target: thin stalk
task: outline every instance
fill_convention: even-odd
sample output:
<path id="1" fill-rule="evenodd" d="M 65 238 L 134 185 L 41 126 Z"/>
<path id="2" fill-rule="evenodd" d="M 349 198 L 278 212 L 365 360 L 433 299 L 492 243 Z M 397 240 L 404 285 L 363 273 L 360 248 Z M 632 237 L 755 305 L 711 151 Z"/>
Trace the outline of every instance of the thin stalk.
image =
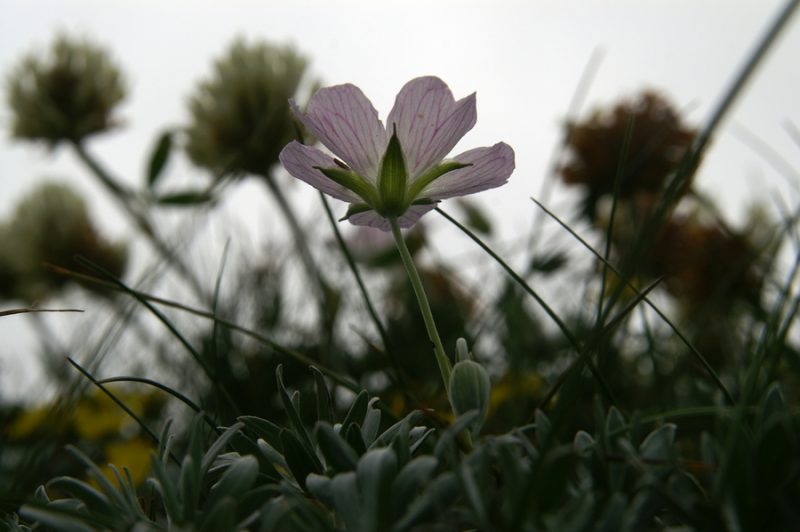
<path id="1" fill-rule="evenodd" d="M 296 247 L 297 252 L 300 257 L 309 278 L 314 284 L 316 289 L 320 308 L 321 317 L 324 321 L 329 337 L 332 333 L 332 308 L 329 290 L 325 281 L 315 263 L 307 243 L 304 232 L 286 196 L 271 176 L 265 176 L 264 179 L 284 218 L 289 228 Z"/>
<path id="2" fill-rule="evenodd" d="M 601 286 L 600 294 L 598 301 L 597 316 L 595 326 L 596 330 L 600 329 L 606 316 L 610 311 L 612 306 L 616 303 L 617 297 L 609 298 L 608 304 L 605 309 L 603 305 L 607 286 L 608 263 L 611 252 L 614 226 L 616 218 L 621 181 L 626 170 L 625 167 L 629 153 L 630 144 L 633 132 L 635 120 L 631 114 L 627 119 L 626 128 L 624 134 L 623 143 L 614 178 L 612 202 L 605 238 L 605 246 L 602 264 L 602 273 L 600 278 Z M 616 290 L 614 296 L 618 295 Z"/>
<path id="3" fill-rule="evenodd" d="M 634 272 L 637 259 L 646 256 L 654 239 L 654 235 L 675 205 L 684 187 L 692 178 L 713 136 L 761 62 L 800 5 L 800 0 L 788 0 L 769 25 L 767 29 L 732 80 L 730 85 L 724 92 L 707 122 L 700 131 L 691 148 L 683 157 L 677 169 L 665 188 L 661 199 L 643 226 L 636 243 L 632 247 L 630 264 L 625 265 L 620 269 L 629 276 Z"/>
<path id="4" fill-rule="evenodd" d="M 405 391 L 410 392 L 410 388 L 405 381 L 405 379 L 397 360 L 396 354 L 385 327 L 379 317 L 358 268 L 348 247 L 340 232 L 336 221 L 327 199 L 324 194 L 320 192 L 319 195 L 325 211 L 339 246 L 355 279 L 370 316 L 382 340 L 387 358 L 397 378 Z"/>
<path id="5" fill-rule="evenodd" d="M 554 178 L 558 172 L 560 163 L 571 134 L 569 125 L 577 115 L 584 102 L 604 56 L 603 49 L 595 48 L 584 68 L 567 107 L 564 121 L 567 125 L 563 130 L 562 138 L 553 148 L 547 166 L 547 171 L 542 182 L 538 195 L 544 202 L 548 201 L 553 190 Z M 530 260 L 536 252 L 539 236 L 543 234 L 541 230 L 541 213 L 537 210 L 533 216 L 526 248 L 530 252 L 530 256 L 526 263 L 530 264 Z"/>
<path id="6" fill-rule="evenodd" d="M 307 366 L 315 366 L 332 380 L 356 393 L 362 389 L 348 377 L 324 366 L 319 362 L 298 351 L 288 348 L 277 343 L 262 334 L 202 309 L 196 308 L 150 294 L 127 286 L 117 280 L 113 282 L 77 272 L 53 265 L 47 264 L 48 268 L 55 272 L 99 286 L 129 294 L 138 301 L 145 300 L 160 305 L 172 308 L 214 321 L 232 330 L 249 337 L 268 347 L 278 354 L 285 356 Z"/>
<path id="7" fill-rule="evenodd" d="M 203 300 L 207 299 L 205 291 L 196 276 L 162 238 L 158 235 L 148 217 L 142 210 L 135 207 L 132 202 L 136 199 L 134 194 L 115 179 L 111 175 L 86 149 L 84 145 L 79 142 L 75 142 L 71 144 L 77 156 L 89 169 L 92 173 L 128 215 L 140 231 L 167 263 L 173 265 L 187 281 L 195 292 Z"/>
<path id="8" fill-rule="evenodd" d="M 727 389 L 719 376 L 710 364 L 700 352 L 658 306 L 645 296 L 643 300 L 673 331 L 701 364 L 732 406 L 735 404 L 732 394 Z M 530 198 L 534 203 L 578 241 L 610 270 L 627 287 L 639 296 L 641 292 L 621 271 L 608 261 L 584 239 L 573 230 L 567 223 L 562 220 L 535 198 Z"/>
<path id="9" fill-rule="evenodd" d="M 389 217 L 389 223 L 400 255 L 407 272 L 417 299 L 429 337 L 433 344 L 437 363 L 442 377 L 445 391 L 449 393 L 449 385 L 451 365 L 447 357 L 437 330 L 430 306 L 418 272 L 401 232 L 395 217 Z"/>
<path id="10" fill-rule="evenodd" d="M 150 437 L 156 446 L 160 446 L 160 439 L 158 435 L 144 423 L 143 419 L 139 416 L 103 384 L 71 357 L 66 357 L 67 361 L 86 378 L 97 387 L 135 421 Z M 170 458 L 177 464 L 182 463 L 170 452 Z"/>
<path id="11" fill-rule="evenodd" d="M 590 356 L 589 345 L 583 345 L 556 313 L 532 287 L 517 273 L 493 250 L 469 229 L 441 209 L 437 207 L 436 211 L 459 229 L 479 246 L 503 268 L 516 283 L 538 303 L 545 312 L 556 324 L 564 336 L 579 356 L 562 375 L 551 390 L 545 397 L 546 401 L 540 402 L 539 409 L 543 408 L 555 394 L 566 379 L 566 374 L 571 374 L 573 370 L 581 364 L 586 364 L 604 394 L 611 404 L 618 405 L 608 384 L 602 376 Z"/>

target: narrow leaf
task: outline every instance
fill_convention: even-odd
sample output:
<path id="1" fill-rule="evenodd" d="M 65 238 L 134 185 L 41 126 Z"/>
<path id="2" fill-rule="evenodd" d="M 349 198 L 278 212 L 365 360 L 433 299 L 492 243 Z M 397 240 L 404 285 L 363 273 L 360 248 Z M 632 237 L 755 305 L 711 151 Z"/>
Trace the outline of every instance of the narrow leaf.
<path id="1" fill-rule="evenodd" d="M 186 190 L 175 192 L 158 196 L 154 199 L 158 204 L 164 206 L 191 206 L 203 204 L 211 202 L 214 198 L 212 194 L 205 190 Z"/>
<path id="2" fill-rule="evenodd" d="M 333 468 L 337 472 L 350 471 L 355 469 L 358 460 L 358 456 L 353 450 L 335 430 L 327 423 L 321 422 L 317 424 L 316 431 L 317 441 L 320 450 L 324 456 L 328 466 Z"/>
<path id="3" fill-rule="evenodd" d="M 276 369 L 276 377 L 278 388 L 280 398 L 288 418 L 296 433 L 300 443 L 305 447 L 306 453 L 314 457 L 316 469 L 321 470 L 321 465 L 314 454 L 314 446 L 308 433 L 287 391 L 283 382 L 283 367 L 281 363 Z M 284 453 L 286 451 L 284 446 Z"/>
<path id="4" fill-rule="evenodd" d="M 321 474 L 323 471 L 316 456 L 312 456 L 300 442 L 294 433 L 284 429 L 281 433 L 281 438 L 284 450 L 284 457 L 291 472 L 300 487 L 304 490 L 306 489 L 306 478 L 309 474 L 314 473 Z"/>
<path id="5" fill-rule="evenodd" d="M 332 424 L 334 423 L 334 415 L 333 402 L 328 388 L 325 382 L 323 374 L 318 368 L 311 366 L 310 369 L 314 377 L 316 390 L 317 420 L 326 422 Z"/>
<path id="6" fill-rule="evenodd" d="M 160 177 L 169 158 L 171 152 L 173 141 L 173 131 L 166 131 L 158 139 L 156 145 L 151 154 L 148 166 L 147 181 L 148 188 L 153 188 Z"/>

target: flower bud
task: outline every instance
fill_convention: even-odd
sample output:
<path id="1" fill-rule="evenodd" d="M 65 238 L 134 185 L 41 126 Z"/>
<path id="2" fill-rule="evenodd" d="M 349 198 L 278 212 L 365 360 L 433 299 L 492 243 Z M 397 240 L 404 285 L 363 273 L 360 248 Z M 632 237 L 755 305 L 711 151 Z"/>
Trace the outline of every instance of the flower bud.
<path id="1" fill-rule="evenodd" d="M 488 410 L 491 387 L 489 376 L 485 369 L 478 363 L 472 360 L 461 360 L 453 366 L 450 377 L 448 395 L 454 414 L 460 416 L 472 410 L 477 410 L 479 414 L 472 427 L 473 436 L 478 433 L 485 420 Z"/>
<path id="2" fill-rule="evenodd" d="M 456 362 L 467 360 L 471 360 L 471 356 L 468 349 L 468 344 L 464 338 L 461 337 L 456 340 Z"/>
<path id="3" fill-rule="evenodd" d="M 124 99 L 126 91 L 122 75 L 105 50 L 89 42 L 60 36 L 56 40 L 47 56 L 30 55 L 23 59 L 8 77 L 8 101 L 12 115 L 12 135 L 18 139 L 43 140 L 53 145 L 63 140 L 79 142 L 88 136 L 112 128 L 116 123 L 112 115 L 115 107 Z"/>

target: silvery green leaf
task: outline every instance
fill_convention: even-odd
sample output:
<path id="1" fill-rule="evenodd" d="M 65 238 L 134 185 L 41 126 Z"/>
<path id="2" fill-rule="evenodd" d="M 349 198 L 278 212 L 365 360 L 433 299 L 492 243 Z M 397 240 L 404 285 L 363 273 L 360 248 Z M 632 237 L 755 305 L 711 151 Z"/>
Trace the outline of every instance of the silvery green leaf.
<path id="1" fill-rule="evenodd" d="M 235 498 L 231 496 L 225 496 L 217 502 L 205 516 L 200 527 L 200 532 L 213 532 L 227 530 L 233 530 L 236 523 L 236 512 L 237 506 Z"/>
<path id="2" fill-rule="evenodd" d="M 421 445 L 423 445 L 429 436 L 435 432 L 434 428 L 415 427 L 415 429 L 422 429 L 413 434 L 410 435 L 410 441 L 412 442 L 409 448 L 410 455 L 414 455 L 417 451 Z M 411 433 L 415 432 L 413 428 Z"/>
<path id="3" fill-rule="evenodd" d="M 544 412 L 536 409 L 534 423 L 535 421 L 535 433 L 537 442 L 540 448 L 548 445 L 549 440 L 551 433 L 551 422 Z"/>
<path id="4" fill-rule="evenodd" d="M 27 520 L 44 525 L 60 532 L 93 532 L 95 529 L 76 517 L 58 511 L 51 508 L 43 508 L 30 505 L 23 505 L 19 513 Z"/>
<path id="5" fill-rule="evenodd" d="M 333 402 L 328 388 L 323 375 L 319 369 L 313 366 L 310 366 L 315 382 L 317 417 L 317 421 L 324 421 L 330 424 L 334 424 L 334 413 Z"/>
<path id="6" fill-rule="evenodd" d="M 447 452 L 452 451 L 455 447 L 455 440 L 459 433 L 465 430 L 475 422 L 479 415 L 478 410 L 473 410 L 463 414 L 456 419 L 453 424 L 444 431 L 436 444 L 434 448 L 434 454 L 438 459 L 442 460 Z"/>
<path id="7" fill-rule="evenodd" d="M 458 470 L 458 475 L 461 482 L 462 490 L 469 505 L 473 512 L 480 529 L 488 531 L 491 527 L 489 523 L 486 508 L 480 494 L 480 490 L 470 468 L 466 462 L 462 462 Z"/>
<path id="8" fill-rule="evenodd" d="M 389 525 L 391 516 L 390 512 L 391 506 L 391 487 L 392 481 L 397 471 L 397 457 L 391 448 L 369 450 L 359 461 L 357 465 L 357 481 L 361 496 L 362 504 L 362 522 L 367 530 L 385 530 Z"/>
<path id="9" fill-rule="evenodd" d="M 609 445 L 618 438 L 622 437 L 626 428 L 626 423 L 624 417 L 616 407 L 613 406 L 609 408 L 606 420 L 605 430 Z"/>
<path id="10" fill-rule="evenodd" d="M 639 451 L 642 457 L 647 460 L 669 460 L 674 454 L 673 448 L 677 426 L 675 424 L 667 423 L 656 429 L 647 436 L 639 447 Z"/>
<path id="11" fill-rule="evenodd" d="M 596 444 L 592 436 L 580 429 L 576 434 L 573 441 L 573 447 L 576 453 L 582 458 L 586 458 L 591 456 Z"/>
<path id="12" fill-rule="evenodd" d="M 369 396 L 366 390 L 362 390 L 356 397 L 342 423 L 342 433 L 346 435 L 349 429 L 351 424 L 355 423 L 362 424 L 367 411 L 369 400 Z"/>
<path id="13" fill-rule="evenodd" d="M 182 521 L 186 522 L 190 522 L 194 520 L 199 497 L 199 490 L 201 479 L 199 467 L 191 455 L 187 454 L 182 461 L 179 479 L 179 492 L 183 507 L 183 512 Z"/>
<path id="14" fill-rule="evenodd" d="M 289 469 L 292 473 L 295 479 L 301 488 L 305 489 L 305 479 L 311 473 L 322 473 L 321 465 L 317 457 L 311 455 L 293 432 L 286 430 L 282 430 L 281 436 L 284 452 L 283 454 Z"/>
<path id="15" fill-rule="evenodd" d="M 367 448 L 362 435 L 360 425 L 357 423 L 351 423 L 345 434 L 345 438 L 347 442 L 356 453 L 360 456 L 367 452 Z"/>
<path id="16" fill-rule="evenodd" d="M 236 500 L 254 485 L 258 472 L 258 461 L 254 456 L 248 455 L 238 459 L 227 469 L 218 482 L 211 487 L 207 503 L 211 508 L 217 501 L 221 501 L 225 497 L 231 497 Z"/>
<path id="17" fill-rule="evenodd" d="M 233 437 L 237 433 L 244 427 L 244 423 L 240 422 L 237 422 L 222 433 L 214 442 L 203 456 L 200 465 L 201 475 L 208 471 L 214 461 Z"/>
<path id="18" fill-rule="evenodd" d="M 328 467 L 332 468 L 337 472 L 350 471 L 355 469 L 358 460 L 358 456 L 353 450 L 335 430 L 328 424 L 324 422 L 319 422 L 316 427 L 316 437 L 319 448 L 326 460 Z"/>
<path id="19" fill-rule="evenodd" d="M 438 460 L 432 456 L 425 455 L 410 460 L 406 465 L 402 467 L 393 481 L 391 490 L 393 507 L 397 510 L 407 507 L 418 489 L 426 482 L 430 479 L 439 464 Z"/>
<path id="20" fill-rule="evenodd" d="M 769 388 L 766 393 L 762 403 L 760 415 L 761 419 L 760 420 L 761 425 L 764 426 L 772 417 L 785 412 L 785 401 L 782 389 L 779 383 L 773 383 Z"/>
<path id="21" fill-rule="evenodd" d="M 278 444 L 280 440 L 280 433 L 281 427 L 267 420 L 254 416 L 240 416 L 237 420 L 244 423 L 246 427 L 254 432 L 258 438 L 262 438 L 273 446 Z"/>
<path id="22" fill-rule="evenodd" d="M 115 506 L 122 507 L 126 507 L 126 502 L 122 495 L 107 478 L 97 465 L 76 447 L 68 444 L 65 448 L 87 467 L 90 475 L 98 484 L 107 497 L 112 501 Z"/>
<path id="23" fill-rule="evenodd" d="M 389 445 L 397 433 L 404 424 L 408 427 L 413 427 L 424 419 L 424 414 L 418 410 L 414 410 L 401 420 L 391 426 L 379 436 L 375 440 L 370 447 L 372 448 L 385 446 Z"/>
<path id="24" fill-rule="evenodd" d="M 457 497 L 459 490 L 458 480 L 452 471 L 448 471 L 435 478 L 423 492 L 420 496 L 416 498 L 408 508 L 404 515 L 396 522 L 392 530 L 396 532 L 405 531 L 424 519 L 429 515 L 438 507 L 447 507 Z"/>
<path id="25" fill-rule="evenodd" d="M 298 442 L 305 448 L 305 454 L 309 456 L 314 463 L 314 469 L 320 472 L 322 467 L 314 452 L 314 446 L 308 433 L 304 425 L 301 420 L 299 413 L 292 402 L 283 382 L 283 366 L 279 364 L 276 370 L 276 378 L 280 397 L 285 411 L 296 433 L 296 438 L 299 438 Z M 281 432 L 281 438 L 283 441 L 283 432 Z M 286 450 L 284 446 L 284 454 Z"/>
<path id="26" fill-rule="evenodd" d="M 113 511 L 109 498 L 88 484 L 75 478 L 63 476 L 54 479 L 48 482 L 48 486 L 67 493 L 72 496 L 82 501 L 90 511 L 108 514 Z"/>
<path id="27" fill-rule="evenodd" d="M 306 479 L 306 486 L 310 494 L 330 507 L 334 507 L 334 499 L 331 479 L 327 476 L 310 473 Z"/>
<path id="28" fill-rule="evenodd" d="M 366 532 L 370 529 L 364 528 L 362 519 L 364 511 L 363 505 L 360 499 L 356 476 L 356 472 L 349 472 L 336 475 L 332 481 L 332 488 L 336 511 L 339 518 L 345 522 L 346 530 L 356 532 L 362 531 Z"/>
<path id="29" fill-rule="evenodd" d="M 380 426 L 381 414 L 380 410 L 374 407 L 374 404 L 380 399 L 376 397 L 370 400 L 368 406 L 364 421 L 362 428 L 362 435 L 367 446 L 369 447 L 375 439 L 377 437 Z"/>

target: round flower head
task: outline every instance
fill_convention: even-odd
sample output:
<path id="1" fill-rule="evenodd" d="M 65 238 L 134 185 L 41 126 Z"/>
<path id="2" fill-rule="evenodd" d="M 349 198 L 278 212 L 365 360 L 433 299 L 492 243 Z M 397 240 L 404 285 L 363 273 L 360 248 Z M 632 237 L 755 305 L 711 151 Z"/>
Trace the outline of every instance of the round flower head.
<path id="1" fill-rule="evenodd" d="M 238 39 L 223 57 L 216 62 L 214 76 L 200 84 L 188 103 L 193 121 L 187 129 L 187 153 L 194 163 L 220 175 L 231 173 L 268 176 L 271 169 L 278 161 L 278 153 L 296 134 L 296 125 L 286 101 L 296 95 L 307 66 L 307 60 L 289 47 L 278 47 L 265 42 L 249 44 Z"/>
<path id="2" fill-rule="evenodd" d="M 18 299 L 29 302 L 35 302 L 55 294 L 59 289 L 71 283 L 71 279 L 45 268 L 43 264 L 47 263 L 87 273 L 95 273 L 74 260 L 76 254 L 83 257 L 117 277 L 123 276 L 127 262 L 127 250 L 124 245 L 107 241 L 93 223 L 81 196 L 66 185 L 46 182 L 34 190 L 17 205 L 12 220 L 0 226 L 0 299 Z M 88 284 L 84 285 L 100 293 L 108 293 L 97 285 Z"/>
<path id="3" fill-rule="evenodd" d="M 594 221 L 600 200 L 616 194 L 617 198 L 634 199 L 642 203 L 658 195 L 670 176 L 677 169 L 696 137 L 696 131 L 684 123 L 678 111 L 662 96 L 657 93 L 646 91 L 632 98 L 626 99 L 609 109 L 597 111 L 585 122 L 568 122 L 566 140 L 569 157 L 559 170 L 563 180 L 569 185 L 582 185 L 586 191 L 583 209 L 585 214 Z M 686 192 L 691 183 L 688 179 L 680 193 Z M 624 154 L 625 160 L 619 161 Z"/>
<path id="4" fill-rule="evenodd" d="M 43 140 L 53 145 L 63 140 L 78 142 L 90 135 L 104 131 L 116 124 L 112 115 L 116 105 L 122 101 L 126 93 L 122 75 L 105 50 L 91 43 L 61 36 L 56 39 L 49 55 L 45 57 L 33 55 L 27 57 L 10 74 L 8 84 L 8 102 L 12 112 L 12 135 L 20 139 Z"/>
<path id="5" fill-rule="evenodd" d="M 352 223 L 390 230 L 388 218 L 396 218 L 401 227 L 411 226 L 442 199 L 469 194 L 505 184 L 514 168 L 514 151 L 502 141 L 490 147 L 472 149 L 449 159 L 444 159 L 460 139 L 474 126 L 476 119 L 475 94 L 456 101 L 447 85 L 437 77 L 421 77 L 409 81 L 400 91 L 384 126 L 375 109 L 359 88 L 346 84 L 320 89 L 311 99 L 304 114 L 292 100 L 291 105 L 296 118 L 337 157 L 293 141 L 282 150 L 280 160 L 290 174 L 331 196 L 351 204 L 346 216 Z"/>

